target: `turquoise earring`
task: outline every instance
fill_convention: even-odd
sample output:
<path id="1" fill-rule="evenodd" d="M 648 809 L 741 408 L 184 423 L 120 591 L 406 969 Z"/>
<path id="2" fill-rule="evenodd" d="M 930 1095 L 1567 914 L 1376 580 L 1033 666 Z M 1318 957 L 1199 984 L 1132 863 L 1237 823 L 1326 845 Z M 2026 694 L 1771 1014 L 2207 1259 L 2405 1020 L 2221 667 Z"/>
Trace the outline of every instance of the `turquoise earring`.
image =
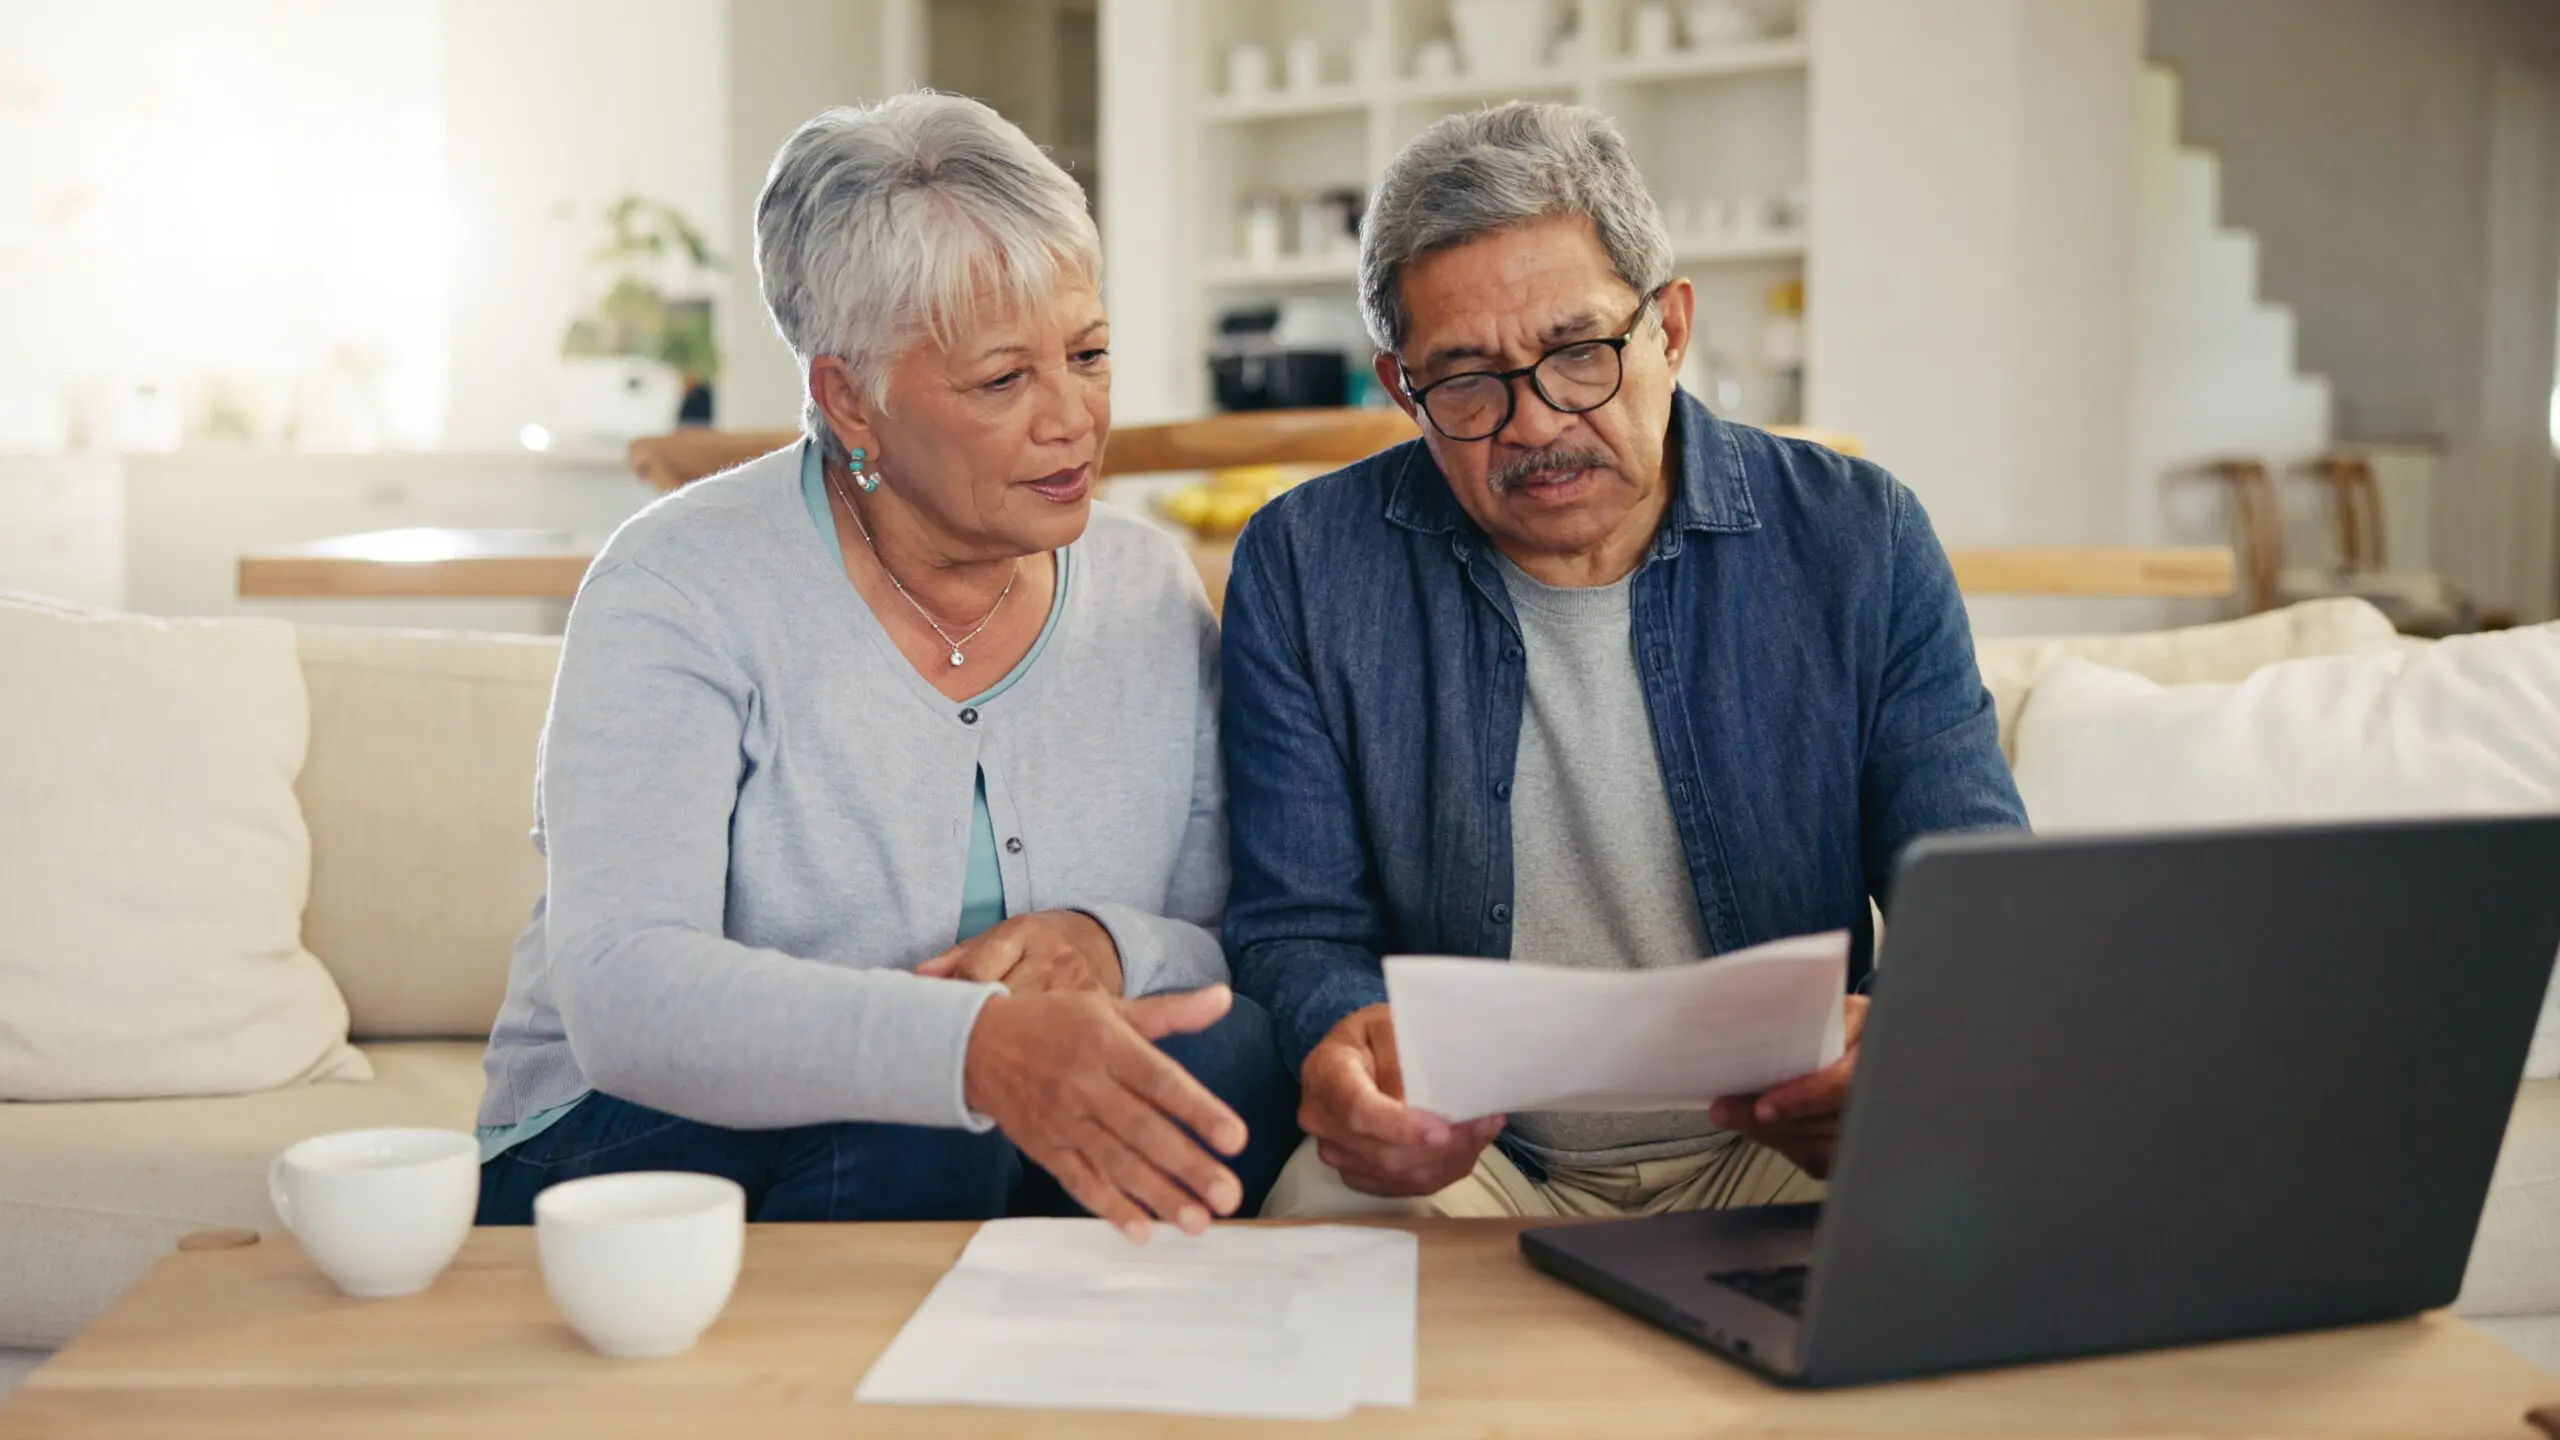
<path id="1" fill-rule="evenodd" d="M 875 474 L 865 472 L 866 450 L 854 447 L 848 451 L 848 468 L 856 486 L 866 494 L 874 493 L 879 488 L 880 478 Z"/>

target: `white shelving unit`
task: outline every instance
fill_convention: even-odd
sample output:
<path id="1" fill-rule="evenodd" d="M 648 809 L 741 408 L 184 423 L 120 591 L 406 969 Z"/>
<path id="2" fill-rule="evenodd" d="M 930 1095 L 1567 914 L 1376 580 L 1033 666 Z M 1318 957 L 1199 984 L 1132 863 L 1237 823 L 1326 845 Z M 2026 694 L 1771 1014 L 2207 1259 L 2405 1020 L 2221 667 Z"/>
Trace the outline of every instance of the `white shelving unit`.
<path id="1" fill-rule="evenodd" d="M 1778 389 L 1765 345 L 1773 290 L 1801 283 L 1815 235 L 1806 210 L 1811 57 L 1801 11 L 1787 34 L 1710 46 L 1636 51 L 1631 0 L 1553 0 L 1555 27 L 1536 39 L 1542 65 L 1499 74 L 1421 73 L 1420 55 L 1455 40 L 1448 0 L 1109 0 L 1105 25 L 1151 42 L 1149 102 L 1105 127 L 1105 173 L 1160 175 L 1159 193 L 1104 209 L 1104 232 L 1116 283 L 1112 309 L 1125 351 L 1138 330 L 1181 348 L 1189 370 L 1122 379 L 1166 391 L 1128 395 L 1138 413 L 1202 413 L 1209 405 L 1204 353 L 1222 311 L 1297 295 L 1351 302 L 1356 262 L 1340 243 L 1310 251 L 1295 243 L 1297 201 L 1328 190 L 1367 192 L 1397 149 L 1440 116 L 1514 98 L 1578 102 L 1610 114 L 1622 129 L 1674 233 L 1677 264 L 1698 288 L 1704 338 L 1687 378 L 1702 389 L 1724 381 L 1721 404 L 1746 419 L 1772 419 Z M 1247 259 L 1245 212 L 1257 197 L 1279 197 L 1284 237 L 1278 254 Z M 1271 85 L 1247 95 L 1227 90 L 1230 51 L 1256 46 L 1268 57 Z M 1324 60 L 1317 85 L 1290 89 L 1286 63 L 1292 43 L 1313 39 Z"/>

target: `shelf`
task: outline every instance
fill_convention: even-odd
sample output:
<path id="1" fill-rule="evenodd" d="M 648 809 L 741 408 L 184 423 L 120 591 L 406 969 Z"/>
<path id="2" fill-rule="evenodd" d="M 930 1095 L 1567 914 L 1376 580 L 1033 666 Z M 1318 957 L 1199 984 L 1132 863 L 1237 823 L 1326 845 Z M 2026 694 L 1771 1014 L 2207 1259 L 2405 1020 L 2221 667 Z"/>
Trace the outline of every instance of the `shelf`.
<path id="1" fill-rule="evenodd" d="M 1396 101 L 1422 103 L 1484 99 L 1508 99 L 1530 94 L 1550 94 L 1576 90 L 1577 78 L 1573 72 L 1556 68 L 1545 68 L 1500 76 L 1461 75 L 1437 79 L 1410 79 L 1397 82 L 1389 92 Z"/>
<path id="2" fill-rule="evenodd" d="M 1332 85 L 1309 91 L 1278 91 L 1250 97 L 1212 96 L 1202 102 L 1200 117 L 1209 122 L 1246 123 L 1265 120 L 1363 113 L 1370 103 L 1370 90 L 1362 86 Z"/>
<path id="3" fill-rule="evenodd" d="M 1801 260 L 1807 252 L 1807 238 L 1801 230 L 1739 239 L 1714 240 L 1699 238 L 1674 238 L 1674 264 L 1706 264 Z"/>
<path id="4" fill-rule="evenodd" d="M 1239 259 L 1217 259 L 1202 264 L 1200 277 L 1204 284 L 1240 287 L 1276 287 L 1305 284 L 1352 283 L 1357 279 L 1357 259 L 1352 256 L 1313 258 L 1291 256 L 1267 265 Z"/>
<path id="5" fill-rule="evenodd" d="M 1622 57 L 1609 60 L 1601 71 L 1604 81 L 1633 82 L 1689 79 L 1801 69 L 1809 63 L 1809 47 L 1801 37 L 1721 45 L 1702 50 L 1682 50 L 1656 55 Z"/>

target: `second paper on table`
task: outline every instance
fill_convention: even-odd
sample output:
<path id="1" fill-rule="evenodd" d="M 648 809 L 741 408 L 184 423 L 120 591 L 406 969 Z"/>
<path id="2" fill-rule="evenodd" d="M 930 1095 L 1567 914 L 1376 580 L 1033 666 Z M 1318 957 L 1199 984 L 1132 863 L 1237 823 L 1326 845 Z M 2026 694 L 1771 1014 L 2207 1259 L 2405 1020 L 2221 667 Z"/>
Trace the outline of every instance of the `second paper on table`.
<path id="1" fill-rule="evenodd" d="M 1848 931 L 1836 931 L 1776 941 L 1692 964 L 1632 971 L 1565 968 L 1472 958 L 1391 956 L 1384 963 L 1406 1103 L 1453 1121 L 1524 1110 L 1628 1110 L 1694 1108 L 1721 1096 L 1755 1093 L 1830 1063 L 1844 1050 L 1842 1003 L 1849 945 Z"/>

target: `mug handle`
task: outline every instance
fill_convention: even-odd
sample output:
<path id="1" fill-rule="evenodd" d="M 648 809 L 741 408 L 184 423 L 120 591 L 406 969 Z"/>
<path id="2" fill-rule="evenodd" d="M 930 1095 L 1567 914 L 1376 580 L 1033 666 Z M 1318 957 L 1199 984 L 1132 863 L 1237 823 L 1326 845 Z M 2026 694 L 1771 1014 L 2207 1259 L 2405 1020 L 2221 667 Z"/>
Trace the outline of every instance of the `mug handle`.
<path id="1" fill-rule="evenodd" d="M 288 1194 L 282 1182 L 285 1157 L 280 1153 L 272 1160 L 268 1170 L 268 1189 L 271 1206 L 288 1230 L 293 1230 L 294 1226 Z"/>

